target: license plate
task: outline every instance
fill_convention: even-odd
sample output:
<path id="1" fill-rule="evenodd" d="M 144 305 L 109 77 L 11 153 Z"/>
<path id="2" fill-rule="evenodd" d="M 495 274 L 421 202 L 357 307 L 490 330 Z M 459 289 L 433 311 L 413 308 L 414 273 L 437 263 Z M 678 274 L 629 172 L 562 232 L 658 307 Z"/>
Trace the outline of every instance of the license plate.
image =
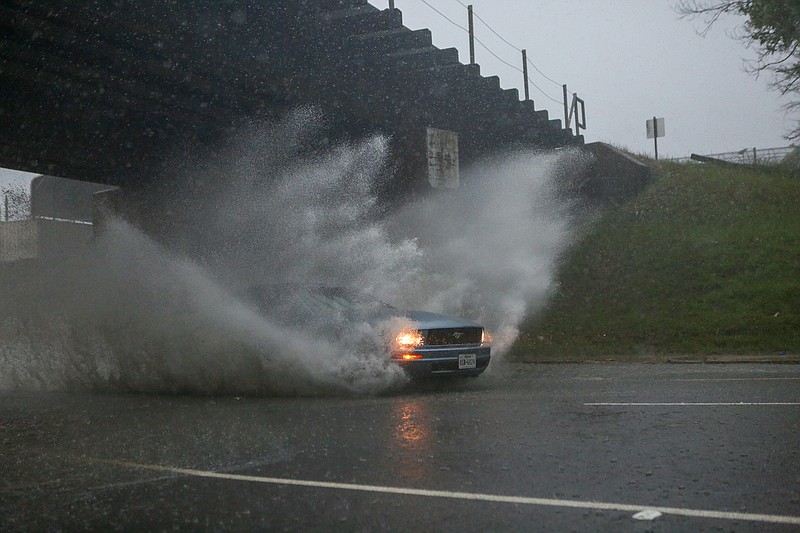
<path id="1" fill-rule="evenodd" d="M 458 369 L 472 369 L 476 368 L 476 354 L 460 354 L 458 361 Z"/>

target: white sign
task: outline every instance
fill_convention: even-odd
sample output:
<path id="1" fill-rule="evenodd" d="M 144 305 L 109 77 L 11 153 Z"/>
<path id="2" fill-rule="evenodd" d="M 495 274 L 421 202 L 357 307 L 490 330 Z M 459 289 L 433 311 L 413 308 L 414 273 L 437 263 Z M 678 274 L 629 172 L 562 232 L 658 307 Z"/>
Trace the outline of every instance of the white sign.
<path id="1" fill-rule="evenodd" d="M 455 189 L 459 187 L 458 135 L 454 132 L 427 127 L 427 145 L 428 179 L 432 187 L 436 188 Z"/>
<path id="2" fill-rule="evenodd" d="M 664 137 L 665 135 L 664 118 L 655 118 L 646 121 L 647 139 L 653 138 Z"/>

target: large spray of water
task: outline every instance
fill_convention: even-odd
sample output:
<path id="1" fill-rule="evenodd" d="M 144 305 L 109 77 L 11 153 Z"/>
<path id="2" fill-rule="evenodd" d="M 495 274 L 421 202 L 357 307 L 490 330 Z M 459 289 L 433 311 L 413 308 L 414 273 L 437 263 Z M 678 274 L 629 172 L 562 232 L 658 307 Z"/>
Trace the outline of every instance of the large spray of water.
<path id="1" fill-rule="evenodd" d="M 477 165 L 463 173 L 461 190 L 433 193 L 386 214 L 379 207 L 375 191 L 382 180 L 388 179 L 386 138 L 375 137 L 354 145 L 319 148 L 318 117 L 304 110 L 275 125 L 255 127 L 232 142 L 226 152 L 190 165 L 168 212 L 183 221 L 182 230 L 157 243 L 125 221 L 112 221 L 86 252 L 54 265 L 5 269 L 0 306 L 0 389 L 99 390 L 251 394 L 377 393 L 402 387 L 406 376 L 388 360 L 385 341 L 386 324 L 340 324 L 348 333 L 332 337 L 323 333 L 331 329 L 268 319 L 246 296 L 250 287 L 292 282 L 357 287 L 404 308 L 426 309 L 477 319 L 495 332 L 495 365 L 513 341 L 522 316 L 546 301 L 556 258 L 569 240 L 572 224 L 569 205 L 557 195 L 553 176 L 574 157 L 569 154 L 518 154 Z"/>

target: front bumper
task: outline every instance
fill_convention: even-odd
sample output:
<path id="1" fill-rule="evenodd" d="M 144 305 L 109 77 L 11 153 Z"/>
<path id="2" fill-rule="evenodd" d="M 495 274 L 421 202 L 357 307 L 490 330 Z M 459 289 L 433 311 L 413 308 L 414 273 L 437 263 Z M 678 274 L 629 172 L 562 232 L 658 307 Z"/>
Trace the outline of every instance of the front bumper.
<path id="1" fill-rule="evenodd" d="M 410 376 L 414 377 L 447 376 L 477 376 L 484 372 L 488 366 L 491 358 L 489 346 L 461 345 L 457 346 L 432 346 L 419 348 L 410 353 L 421 356 L 421 358 L 407 361 L 398 359 L 394 360 L 403 367 Z M 459 368 L 459 355 L 475 354 L 475 368 Z"/>

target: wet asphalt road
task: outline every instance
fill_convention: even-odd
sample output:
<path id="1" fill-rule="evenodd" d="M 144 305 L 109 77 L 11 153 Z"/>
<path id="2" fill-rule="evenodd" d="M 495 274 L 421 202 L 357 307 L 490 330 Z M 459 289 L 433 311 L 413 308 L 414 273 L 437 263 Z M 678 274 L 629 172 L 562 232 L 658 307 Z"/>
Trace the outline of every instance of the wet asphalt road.
<path id="1" fill-rule="evenodd" d="M 389 396 L 358 398 L 252 398 L 40 393 L 0 393 L 0 531 L 118 530 L 317 531 L 800 531 L 800 366 L 796 365 L 508 365 L 478 379 L 421 384 Z M 652 521 L 634 520 L 637 509 L 675 508 Z M 337 483 L 317 487 L 308 482 Z"/>

